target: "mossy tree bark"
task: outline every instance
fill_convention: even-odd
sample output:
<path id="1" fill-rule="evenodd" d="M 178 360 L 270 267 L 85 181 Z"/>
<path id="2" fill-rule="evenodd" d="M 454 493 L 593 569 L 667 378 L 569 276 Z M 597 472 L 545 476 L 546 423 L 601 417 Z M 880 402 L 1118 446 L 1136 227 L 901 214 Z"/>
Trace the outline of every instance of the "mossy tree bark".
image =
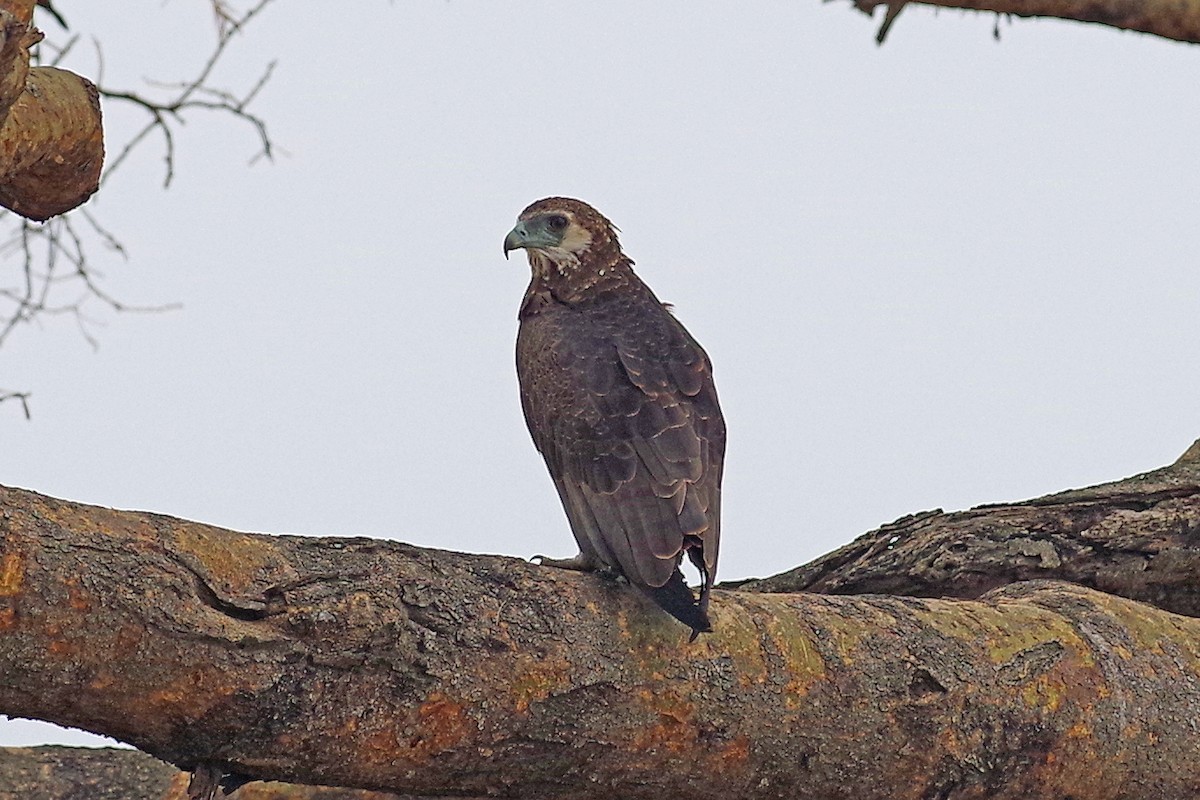
<path id="1" fill-rule="evenodd" d="M 1200 445 L 1199 441 L 1170 466 L 1122 480 L 1012 504 L 987 505 L 961 512 L 925 511 L 887 524 L 812 562 L 764 580 L 740 582 L 739 588 L 758 591 L 849 594 L 878 593 L 972 599 L 1004 584 L 1033 579 L 1061 579 L 1141 601 L 1187 616 L 1200 616 Z"/>
<path id="2" fill-rule="evenodd" d="M 0 748 L 0 800 L 187 800 L 189 776 L 167 764 L 137 750 L 43 746 L 31 748 Z M 267 782 L 254 782 L 243 787 L 237 795 L 237 800 L 415 800 L 390 793 Z"/>
<path id="3" fill-rule="evenodd" d="M 975 540 L 1021 542 L 1006 550 L 1021 569 L 969 586 L 971 600 L 904 597 L 949 586 L 920 580 L 887 584 L 893 595 L 853 596 L 723 590 L 713 600 L 716 632 L 688 645 L 687 631 L 628 589 L 597 577 L 538 567 L 516 559 L 458 554 L 375 540 L 280 537 L 238 533 L 158 515 L 110 510 L 0 488 L 0 712 L 72 725 L 117 737 L 172 763 L 254 778 L 381 789 L 423 796 L 845 798 L 1188 798 L 1200 790 L 1192 723 L 1200 714 L 1200 621 L 1118 596 L 1122 592 L 1186 611 L 1193 587 L 1143 579 L 1163 559 L 1177 573 L 1200 519 L 1195 458 L 1185 458 L 1170 468 L 1120 483 L 1017 505 L 978 509 L 927 527 L 956 531 L 912 551 L 953 554 L 964 576 Z M 1085 567 L 1092 555 L 1110 593 L 1057 581 L 993 584 Z M 921 532 L 871 534 L 882 575 L 896 571 L 892 557 Z M 1137 560 L 1113 561 L 1112 552 L 1139 541 Z M 979 569 L 998 569 L 993 547 L 984 547 Z M 1156 550 L 1143 544 L 1173 532 L 1180 538 Z M 852 571 L 860 578 L 872 569 L 861 557 Z M 1061 544 L 1086 539 L 1092 550 Z"/>

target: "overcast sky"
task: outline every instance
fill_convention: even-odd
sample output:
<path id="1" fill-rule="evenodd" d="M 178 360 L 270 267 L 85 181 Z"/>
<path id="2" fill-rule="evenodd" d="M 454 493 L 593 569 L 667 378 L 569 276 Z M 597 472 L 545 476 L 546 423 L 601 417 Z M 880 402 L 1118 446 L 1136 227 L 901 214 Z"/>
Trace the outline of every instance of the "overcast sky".
<path id="1" fill-rule="evenodd" d="M 160 143 L 152 139 L 88 206 L 130 251 L 128 264 L 92 247 L 107 291 L 132 304 L 183 303 L 171 314 L 118 315 L 92 304 L 97 353 L 63 317 L 20 329 L 0 350 L 0 388 L 32 390 L 32 422 L 13 404 L 0 405 L 0 482 L 87 503 L 160 512 L 240 530 L 395 538 L 425 546 L 520 556 L 576 552 L 560 504 L 521 419 L 513 360 L 517 307 L 529 275 L 523 256 L 504 261 L 500 244 L 525 204 L 552 193 L 580 197 L 613 219 L 640 274 L 709 350 L 729 428 L 720 580 L 779 573 L 909 512 L 1025 498 L 1133 474 L 1172 462 L 1200 433 L 1200 283 L 1196 177 L 1200 172 L 1196 48 L 1095 26 L 1018 19 L 992 40 L 993 17 L 907 8 L 880 49 L 873 22 L 841 2 L 374 2 L 322 17 L 317 5 L 279 1 L 249 27 L 217 81 L 245 89 L 271 58 L 280 63 L 256 105 L 285 156 L 249 167 L 255 137 L 229 120 L 195 117 L 180 134 L 176 183 L 162 192 Z M 60 0 L 69 23 L 103 41 L 106 84 L 190 78 L 214 34 L 206 3 L 143 3 L 136 27 L 104 7 Z M 99 741 L 45 726 L 0 719 L 0 744 Z M 123 141 L 135 117 L 108 105 L 109 149 Z M 94 77 L 95 53 L 81 41 L 69 65 Z"/>

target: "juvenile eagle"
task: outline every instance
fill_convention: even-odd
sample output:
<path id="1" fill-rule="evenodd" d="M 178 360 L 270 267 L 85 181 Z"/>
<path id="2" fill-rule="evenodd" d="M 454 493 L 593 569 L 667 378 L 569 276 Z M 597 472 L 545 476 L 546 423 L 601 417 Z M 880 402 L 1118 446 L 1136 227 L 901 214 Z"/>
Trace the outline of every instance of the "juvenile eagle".
<path id="1" fill-rule="evenodd" d="M 566 560 L 542 559 L 548 565 L 587 570 L 607 567 L 620 573 L 696 634 L 712 629 L 706 612 L 717 565 L 720 523 L 720 491 L 726 432 L 707 354 L 632 270 L 633 261 L 623 254 L 612 222 L 579 200 L 554 197 L 537 201 L 524 210 L 504 243 L 504 252 L 525 248 L 533 275 L 520 307 L 516 357 L 522 404 L 528 428 L 556 486 L 581 553 Z M 679 567 L 684 551 L 701 573 L 702 583 L 698 602 L 686 585 Z"/>

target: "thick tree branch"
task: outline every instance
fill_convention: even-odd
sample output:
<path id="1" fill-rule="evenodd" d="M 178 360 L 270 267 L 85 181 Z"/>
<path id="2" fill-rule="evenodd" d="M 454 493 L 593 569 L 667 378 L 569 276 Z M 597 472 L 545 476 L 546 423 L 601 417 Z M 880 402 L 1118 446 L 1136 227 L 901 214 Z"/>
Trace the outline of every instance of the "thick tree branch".
<path id="1" fill-rule="evenodd" d="M 1048 17 L 1101 24 L 1121 29 L 1144 32 L 1170 39 L 1193 43 L 1200 43 L 1200 0 L 911 0 L 916 3 L 941 7 L 992 12 L 1021 17 Z M 909 0 L 853 0 L 855 6 L 869 15 L 880 5 L 889 10 L 876 39 L 882 43 L 888 29 L 901 9 Z"/>
<path id="2" fill-rule="evenodd" d="M 253 536 L 151 514 L 108 510 L 0 488 L 0 712 L 55 721 L 115 736 L 185 768 L 200 765 L 243 776 L 375 788 L 432 796 L 610 797 L 884 797 L 1161 798 L 1192 796 L 1200 786 L 1192 723 L 1200 713 L 1200 622 L 1086 588 L 1050 582 L 1016 584 L 985 595 L 978 601 L 721 592 L 714 599 L 715 632 L 688 646 L 686 631 L 625 586 L 511 559 L 440 552 L 380 540 Z"/>
<path id="3" fill-rule="evenodd" d="M 70 210 L 85 202 L 98 188 L 103 158 L 103 137 L 97 88 L 85 78 L 55 67 L 29 67 L 29 49 L 43 37 L 30 23 L 34 2 L 27 0 L 21 3 L 11 2 L 0 8 L 0 205 L 28 218 L 41 221 Z"/>
<path id="4" fill-rule="evenodd" d="M 1200 617 L 1200 444 L 1200 440 L 1172 465 L 1120 481 L 1059 493 L 1021 503 L 983 506 L 967 511 L 948 513 L 936 510 L 909 516 L 868 533 L 849 544 L 810 563 L 770 578 L 738 584 L 740 588 L 763 591 L 851 594 L 872 593 L 973 598 L 1006 583 L 1034 579 L 1062 579 L 1148 603 L 1182 614 Z"/>
<path id="5" fill-rule="evenodd" d="M 187 800 L 188 775 L 150 756 L 135 750 L 45 746 L 30 748 L 0 748 L 0 800 L 79 800 L 84 797 L 97 800 Z M 271 782 L 263 783 L 256 782 L 246 785 L 237 795 L 237 800 L 412 800 L 394 794 L 361 790 L 306 786 Z"/>

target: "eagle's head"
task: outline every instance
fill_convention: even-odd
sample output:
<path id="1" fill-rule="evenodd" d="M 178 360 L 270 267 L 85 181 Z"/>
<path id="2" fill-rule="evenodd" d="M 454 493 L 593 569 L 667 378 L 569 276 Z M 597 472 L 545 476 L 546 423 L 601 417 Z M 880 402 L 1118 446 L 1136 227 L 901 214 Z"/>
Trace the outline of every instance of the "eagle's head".
<path id="1" fill-rule="evenodd" d="M 504 240 L 504 255 L 515 249 L 526 249 L 533 271 L 547 281 L 557 277 L 579 279 L 588 276 L 603 277 L 608 271 L 633 263 L 621 253 L 616 226 L 588 204 L 571 198 L 551 197 L 534 202 L 520 214 L 516 225 Z"/>

